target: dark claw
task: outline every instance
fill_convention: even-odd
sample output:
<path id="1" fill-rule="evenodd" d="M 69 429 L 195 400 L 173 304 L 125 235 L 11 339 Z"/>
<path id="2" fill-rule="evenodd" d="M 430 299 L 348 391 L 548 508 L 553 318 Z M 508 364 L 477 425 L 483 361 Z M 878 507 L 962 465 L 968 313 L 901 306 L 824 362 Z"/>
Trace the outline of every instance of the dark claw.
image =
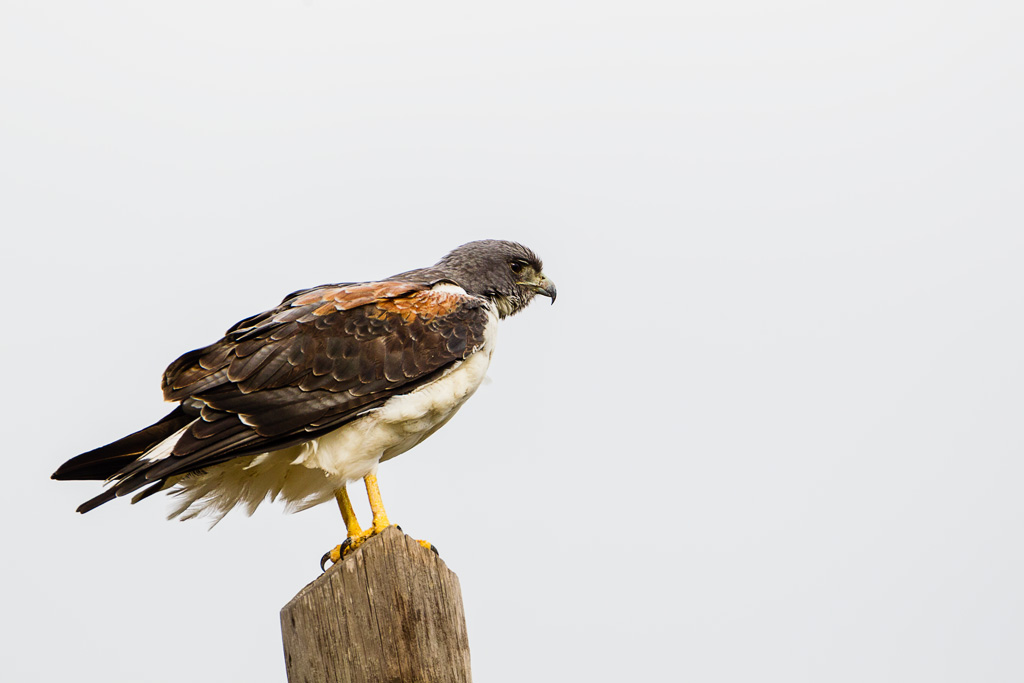
<path id="1" fill-rule="evenodd" d="M 346 539 L 340 546 L 339 555 L 339 559 L 344 556 L 344 551 L 348 548 L 352 541 L 351 537 Z M 329 551 L 323 555 L 320 561 L 320 565 L 322 572 L 326 571 L 325 564 L 330 559 L 331 551 Z"/>
<path id="2" fill-rule="evenodd" d="M 403 531 L 401 526 L 397 525 L 394 526 L 401 532 L 402 531 Z"/>
<path id="3" fill-rule="evenodd" d="M 432 544 L 431 543 L 430 548 L 430 549 L 435 555 L 439 557 L 439 552 L 436 546 Z"/>

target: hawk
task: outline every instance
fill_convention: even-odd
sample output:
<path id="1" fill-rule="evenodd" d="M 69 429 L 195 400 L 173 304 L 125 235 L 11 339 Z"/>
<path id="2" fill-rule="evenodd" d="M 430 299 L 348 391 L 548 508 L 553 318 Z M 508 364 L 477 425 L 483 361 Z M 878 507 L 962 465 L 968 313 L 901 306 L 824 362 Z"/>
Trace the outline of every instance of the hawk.
<path id="1" fill-rule="evenodd" d="M 164 398 L 179 405 L 158 422 L 114 442 L 67 460 L 51 477 L 60 480 L 105 480 L 109 488 L 77 508 L 83 514 L 117 497 L 134 493 L 133 503 L 167 488 L 179 501 L 168 518 L 212 515 L 215 523 L 238 505 L 250 514 L 265 500 L 283 500 L 292 512 L 336 499 L 349 537 L 323 557 L 337 562 L 341 555 L 390 525 L 375 477 L 380 463 L 411 449 L 446 424 L 482 383 L 494 350 L 498 320 L 519 313 L 537 294 L 556 300 L 556 286 L 543 273 L 541 260 L 528 248 L 510 241 L 480 240 L 456 248 L 431 267 L 404 272 L 380 281 L 325 285 L 289 294 L 277 307 L 237 322 L 218 342 L 182 355 L 166 369 L 162 381 Z M 345 486 L 358 478 L 364 481 L 373 516 L 370 528 L 360 528 Z"/>

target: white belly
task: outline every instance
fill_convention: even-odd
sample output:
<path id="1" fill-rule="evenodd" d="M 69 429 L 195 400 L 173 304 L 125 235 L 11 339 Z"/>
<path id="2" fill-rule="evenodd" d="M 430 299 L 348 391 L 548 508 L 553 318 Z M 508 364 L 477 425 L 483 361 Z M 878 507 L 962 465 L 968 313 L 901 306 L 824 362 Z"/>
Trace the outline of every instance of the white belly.
<path id="1" fill-rule="evenodd" d="M 438 379 L 407 394 L 394 397 L 378 408 L 325 435 L 286 449 L 236 459 L 207 469 L 204 473 L 184 476 L 172 492 L 181 498 L 170 516 L 186 519 L 201 515 L 212 515 L 217 521 L 237 505 L 242 505 L 250 515 L 264 499 L 284 499 L 290 511 L 301 510 L 333 499 L 335 491 L 343 485 L 376 471 L 379 462 L 395 457 L 418 444 L 447 422 L 483 382 L 493 353 L 498 317 L 492 312 L 484 336 L 485 346 Z"/>

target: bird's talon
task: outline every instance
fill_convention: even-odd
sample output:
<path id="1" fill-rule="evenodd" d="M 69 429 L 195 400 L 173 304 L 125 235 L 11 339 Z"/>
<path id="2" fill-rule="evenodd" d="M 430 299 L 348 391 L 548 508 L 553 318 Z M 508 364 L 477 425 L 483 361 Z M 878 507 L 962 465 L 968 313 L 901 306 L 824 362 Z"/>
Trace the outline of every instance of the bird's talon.
<path id="1" fill-rule="evenodd" d="M 342 543 L 323 555 L 320 561 L 321 570 L 326 571 L 325 565 L 328 560 L 330 560 L 332 564 L 336 564 L 340 560 L 351 545 L 353 540 L 352 538 L 346 538 L 346 540 Z"/>
<path id="2" fill-rule="evenodd" d="M 327 562 L 331 557 L 334 551 L 329 551 L 322 556 L 320 560 L 320 567 L 322 572 L 326 572 L 326 566 L 325 566 Z"/>

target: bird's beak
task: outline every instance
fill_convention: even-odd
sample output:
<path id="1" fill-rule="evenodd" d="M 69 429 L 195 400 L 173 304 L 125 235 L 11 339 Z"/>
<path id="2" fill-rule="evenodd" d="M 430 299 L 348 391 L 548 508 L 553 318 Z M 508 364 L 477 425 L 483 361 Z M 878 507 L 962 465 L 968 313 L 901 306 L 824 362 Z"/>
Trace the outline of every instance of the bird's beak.
<path id="1" fill-rule="evenodd" d="M 517 282 L 516 284 L 523 286 L 533 291 L 538 294 L 549 297 L 553 305 L 557 295 L 557 290 L 553 282 L 541 273 L 537 282 Z"/>
<path id="2" fill-rule="evenodd" d="M 550 297 L 552 305 L 554 303 L 557 295 L 557 290 L 555 284 L 545 276 L 543 276 L 540 285 L 541 288 L 538 291 L 539 294 Z"/>

